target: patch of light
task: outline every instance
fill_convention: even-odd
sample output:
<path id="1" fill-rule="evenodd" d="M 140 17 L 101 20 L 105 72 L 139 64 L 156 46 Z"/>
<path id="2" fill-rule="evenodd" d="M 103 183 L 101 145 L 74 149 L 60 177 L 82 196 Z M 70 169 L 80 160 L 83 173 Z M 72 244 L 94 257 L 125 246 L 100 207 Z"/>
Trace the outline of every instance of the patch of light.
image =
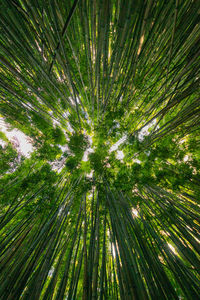
<path id="1" fill-rule="evenodd" d="M 133 217 L 138 217 L 139 216 L 139 212 L 134 208 L 132 208 Z"/>
<path id="2" fill-rule="evenodd" d="M 80 100 L 77 96 L 76 99 L 76 100 L 78 104 L 80 104 Z"/>
<path id="3" fill-rule="evenodd" d="M 14 129 L 10 131 L 8 130 L 8 126 L 5 122 L 1 120 L 1 131 L 5 134 L 8 139 L 13 145 L 17 151 L 19 153 L 25 156 L 26 157 L 30 157 L 30 155 L 33 151 L 34 149 L 29 137 L 24 134 L 24 133 L 17 129 Z"/>
<path id="4" fill-rule="evenodd" d="M 189 156 L 188 155 L 185 155 L 183 159 L 185 163 L 187 160 L 188 162 Z"/>
<path id="5" fill-rule="evenodd" d="M 67 129 L 71 132 L 72 132 L 73 134 L 74 130 L 71 126 L 69 122 L 67 122 Z"/>
<path id="6" fill-rule="evenodd" d="M 60 122 L 58 120 L 52 119 L 53 123 L 53 124 L 56 128 L 57 125 L 60 126 Z"/>
<path id="7" fill-rule="evenodd" d="M 161 230 L 160 233 L 161 234 L 164 236 L 169 236 L 171 235 L 167 232 L 163 230 Z"/>
<path id="8" fill-rule="evenodd" d="M 194 238 L 200 245 L 200 240 L 194 236 Z"/>
<path id="9" fill-rule="evenodd" d="M 145 136 L 148 136 L 149 134 L 149 130 L 148 132 L 149 128 L 150 128 L 154 125 L 156 124 L 156 119 L 153 120 L 147 125 L 141 129 L 138 135 L 138 137 L 139 141 L 143 141 Z"/>
<path id="10" fill-rule="evenodd" d="M 63 153 L 70 150 L 69 149 L 69 148 L 67 144 L 63 146 L 61 145 L 59 145 L 59 147 L 62 151 Z"/>
<path id="11" fill-rule="evenodd" d="M 120 128 L 120 126 L 119 122 L 114 121 L 114 125 L 109 129 L 109 134 L 111 134 L 114 129 L 119 128 Z"/>
<path id="12" fill-rule="evenodd" d="M 177 253 L 174 247 L 169 243 L 167 243 L 168 247 L 170 248 L 173 253 L 177 255 Z"/>
<path id="13" fill-rule="evenodd" d="M 85 162 L 88 161 L 88 154 L 89 154 L 87 150 L 84 152 L 84 154 L 82 160 L 83 161 Z"/>
<path id="14" fill-rule="evenodd" d="M 6 146 L 6 142 L 0 139 L 0 145 L 4 148 Z"/>
<path id="15" fill-rule="evenodd" d="M 117 257 L 116 256 L 115 248 L 113 243 L 111 243 L 112 247 L 111 245 L 112 249 L 113 258 Z"/>
<path id="16" fill-rule="evenodd" d="M 60 173 L 65 166 L 65 162 L 66 160 L 64 157 L 61 161 L 57 161 L 59 160 L 52 162 L 48 162 L 51 166 L 52 170 L 58 172 L 56 173 Z"/>
<path id="17" fill-rule="evenodd" d="M 112 146 L 111 147 L 109 150 L 109 154 L 110 153 L 118 149 L 119 146 L 126 140 L 127 136 L 128 135 L 125 135 L 120 139 Z"/>
<path id="18" fill-rule="evenodd" d="M 92 131 L 89 135 L 85 129 L 82 131 L 84 131 L 84 135 L 87 136 L 88 140 L 90 146 L 92 146 L 92 138 L 94 135 L 94 134 Z"/>
<path id="19" fill-rule="evenodd" d="M 91 148 L 86 149 L 86 151 L 84 153 L 82 160 L 83 161 L 85 162 L 88 161 L 88 157 L 89 153 L 90 153 L 94 152 L 93 148 L 89 147 Z"/>
<path id="20" fill-rule="evenodd" d="M 149 151 L 145 151 L 145 153 L 148 157 L 149 156 L 151 152 Z"/>
<path id="21" fill-rule="evenodd" d="M 161 263 L 165 263 L 165 262 L 162 256 L 158 255 L 158 257 L 161 262 Z"/>
<path id="22" fill-rule="evenodd" d="M 65 116 L 66 114 L 67 118 L 70 114 L 69 111 L 66 111 L 61 115 Z"/>
<path id="23" fill-rule="evenodd" d="M 72 97 L 68 97 L 69 103 L 70 101 L 72 105 L 74 105 L 74 101 Z"/>
<path id="24" fill-rule="evenodd" d="M 88 196 L 88 199 L 92 199 L 93 194 L 91 192 Z"/>
<path id="25" fill-rule="evenodd" d="M 59 217 L 62 213 L 65 207 L 64 206 L 63 204 L 59 209 L 58 215 Z"/>
<path id="26" fill-rule="evenodd" d="M 52 277 L 53 274 L 55 269 L 53 268 L 55 267 L 51 267 L 51 268 L 48 273 L 48 277 Z"/>
<path id="27" fill-rule="evenodd" d="M 120 160 L 123 160 L 124 156 L 124 155 L 123 151 L 121 151 L 117 150 L 116 158 Z"/>
<path id="28" fill-rule="evenodd" d="M 132 161 L 136 163 L 141 164 L 141 161 L 138 159 L 133 159 Z"/>
<path id="29" fill-rule="evenodd" d="M 88 140 L 90 144 L 91 146 L 92 144 L 92 136 L 94 135 L 88 135 Z"/>
<path id="30" fill-rule="evenodd" d="M 184 138 L 180 140 L 179 143 L 182 144 L 185 142 L 186 142 L 186 138 Z"/>

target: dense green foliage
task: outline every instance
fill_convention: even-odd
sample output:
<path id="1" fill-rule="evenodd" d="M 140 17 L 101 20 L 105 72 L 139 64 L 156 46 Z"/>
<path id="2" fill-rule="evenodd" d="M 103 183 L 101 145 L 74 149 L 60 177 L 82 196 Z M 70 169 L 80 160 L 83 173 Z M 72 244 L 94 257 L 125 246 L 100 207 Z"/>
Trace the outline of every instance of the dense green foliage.
<path id="1" fill-rule="evenodd" d="M 0 148 L 1 169 L 0 186 L 0 300 L 99 299 L 125 299 L 129 300 L 156 299 L 199 299 L 200 291 L 200 121 L 200 35 L 199 0 L 193 0 L 135 0 L 8 0 L 0 2 L 0 113 L 6 124 L 23 132 L 31 139 L 34 149 L 29 158 L 22 156 L 1 132 L 0 139 L 4 142 Z"/>

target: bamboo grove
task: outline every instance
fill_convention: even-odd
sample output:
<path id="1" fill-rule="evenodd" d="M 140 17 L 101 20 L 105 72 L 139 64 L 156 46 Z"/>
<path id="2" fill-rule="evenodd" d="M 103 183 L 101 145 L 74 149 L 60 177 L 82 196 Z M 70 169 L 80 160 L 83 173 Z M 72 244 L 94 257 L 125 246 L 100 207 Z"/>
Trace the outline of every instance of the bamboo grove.
<path id="1" fill-rule="evenodd" d="M 35 148 L 30 157 L 20 157 L 2 132 L 0 137 L 8 144 L 1 148 L 0 207 L 0 300 L 99 299 L 153 299 L 199 299 L 200 291 L 200 112 L 200 12 L 199 0 L 21 0 L 0 0 L 0 117 L 12 128 L 16 128 L 26 134 Z M 123 152 L 123 158 L 117 157 L 117 151 Z"/>

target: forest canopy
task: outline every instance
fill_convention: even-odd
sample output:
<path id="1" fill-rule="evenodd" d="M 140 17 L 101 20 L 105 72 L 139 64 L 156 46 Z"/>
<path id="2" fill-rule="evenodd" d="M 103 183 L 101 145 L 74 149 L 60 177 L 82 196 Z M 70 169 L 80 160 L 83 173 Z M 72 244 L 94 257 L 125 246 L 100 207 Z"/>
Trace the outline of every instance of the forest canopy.
<path id="1" fill-rule="evenodd" d="M 200 70 L 200 2 L 196 0 L 135 0 L 7 0 L 0 2 L 0 118 L 10 131 L 15 129 L 24 134 L 32 145 L 32 152 L 27 156 L 17 150 L 15 142 L 10 141 L 2 129 L 0 136 L 0 300 L 99 299 L 121 300 L 164 299 L 199 299 L 200 291 Z"/>

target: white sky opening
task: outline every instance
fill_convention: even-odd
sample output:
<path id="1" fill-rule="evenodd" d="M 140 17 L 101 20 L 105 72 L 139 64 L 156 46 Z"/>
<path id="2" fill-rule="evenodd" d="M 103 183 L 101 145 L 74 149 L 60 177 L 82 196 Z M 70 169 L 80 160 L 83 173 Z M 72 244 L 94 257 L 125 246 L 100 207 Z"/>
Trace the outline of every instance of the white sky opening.
<path id="1" fill-rule="evenodd" d="M 88 173 L 86 177 L 88 178 L 92 178 L 93 176 L 94 170 L 93 170 L 89 173 Z"/>
<path id="2" fill-rule="evenodd" d="M 72 133 L 74 133 L 75 132 L 73 128 L 71 126 L 69 122 L 67 122 L 67 130 L 68 130 Z"/>
<path id="3" fill-rule="evenodd" d="M 141 160 L 140 160 L 136 158 L 136 159 L 131 160 L 136 163 L 141 164 Z"/>
<path id="4" fill-rule="evenodd" d="M 0 145 L 4 148 L 6 146 L 6 142 L 0 139 Z"/>
<path id="5" fill-rule="evenodd" d="M 125 135 L 120 139 L 113 145 L 111 147 L 109 150 L 109 154 L 110 153 L 118 149 L 119 146 L 127 139 L 127 135 Z"/>
<path id="6" fill-rule="evenodd" d="M 143 141 L 145 136 L 148 136 L 150 132 L 148 131 L 149 129 L 150 128 L 156 124 L 157 120 L 155 119 L 153 120 L 147 125 L 139 131 L 138 136 L 139 141 Z"/>
<path id="7" fill-rule="evenodd" d="M 67 151 L 68 153 L 70 151 L 68 146 L 66 143 L 63 147 L 63 145 L 58 145 L 60 149 L 61 149 L 63 153 Z"/>
<path id="8" fill-rule="evenodd" d="M 124 155 L 123 151 L 121 151 L 117 150 L 116 158 L 122 161 L 123 161 Z"/>
<path id="9" fill-rule="evenodd" d="M 88 161 L 89 158 L 88 157 L 89 154 L 94 152 L 94 149 L 90 147 L 91 148 L 86 149 L 86 151 L 84 153 L 82 160 L 83 161 L 85 162 Z"/>
<path id="10" fill-rule="evenodd" d="M 138 210 L 137 210 L 134 208 L 130 209 L 132 210 L 133 217 L 135 218 L 139 216 L 139 214 Z"/>
<path id="11" fill-rule="evenodd" d="M 9 124 L 5 124 L 7 123 L 1 118 L 0 130 L 5 134 L 8 139 L 13 145 L 13 146 L 19 154 L 21 154 L 28 158 L 34 150 L 34 148 L 31 142 L 31 138 L 27 136 L 21 131 L 17 129 L 15 129 L 9 130 Z"/>

